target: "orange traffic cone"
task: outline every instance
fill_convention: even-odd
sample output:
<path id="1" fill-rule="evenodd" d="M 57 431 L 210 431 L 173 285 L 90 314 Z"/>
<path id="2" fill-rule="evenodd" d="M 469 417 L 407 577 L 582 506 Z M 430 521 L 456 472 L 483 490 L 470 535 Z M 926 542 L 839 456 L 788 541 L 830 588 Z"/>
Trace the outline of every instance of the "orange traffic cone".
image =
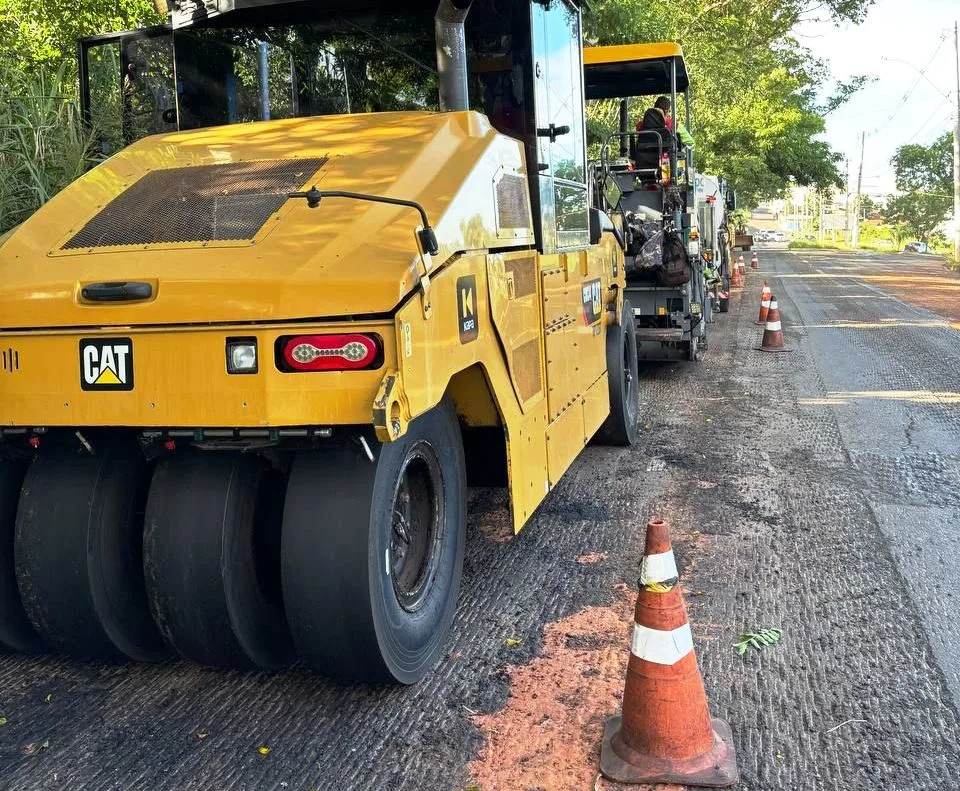
<path id="1" fill-rule="evenodd" d="M 698 667 L 667 524 L 657 518 L 647 524 L 645 551 L 641 566 L 633 636 L 624 692 L 622 716 L 607 719 L 600 756 L 601 773 L 611 780 L 628 783 L 676 783 L 693 786 L 728 787 L 739 781 L 730 725 L 710 717 L 703 683 Z"/>
<path id="2" fill-rule="evenodd" d="M 786 352 L 791 350 L 785 347 L 783 339 L 779 308 L 775 297 L 771 294 L 769 307 L 761 343 L 759 350 L 770 352 Z"/>
<path id="3" fill-rule="evenodd" d="M 758 325 L 764 325 L 766 322 L 770 305 L 771 291 L 765 280 L 764 282 L 761 297 L 759 316 L 758 320 L 754 323 Z"/>
<path id="4" fill-rule="evenodd" d="M 759 262 L 757 253 L 754 251 L 751 257 L 751 269 L 755 270 L 759 269 Z"/>

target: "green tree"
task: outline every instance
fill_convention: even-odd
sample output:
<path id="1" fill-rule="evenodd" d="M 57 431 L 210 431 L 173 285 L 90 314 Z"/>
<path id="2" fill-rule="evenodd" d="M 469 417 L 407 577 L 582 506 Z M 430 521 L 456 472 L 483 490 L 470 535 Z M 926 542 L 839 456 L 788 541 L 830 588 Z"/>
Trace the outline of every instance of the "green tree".
<path id="1" fill-rule="evenodd" d="M 79 38 L 99 33 L 135 28 L 164 21 L 164 17 L 149 0 L 0 0 L 0 55 L 7 66 L 15 66 L 23 73 L 44 66 L 55 71 L 63 62 L 75 60 L 76 43 Z"/>
<path id="2" fill-rule="evenodd" d="M 889 223 L 904 226 L 921 241 L 927 241 L 932 233 L 948 216 L 952 208 L 953 196 L 953 135 L 949 131 L 929 146 L 914 144 L 900 146 L 891 160 L 895 173 L 895 185 L 899 194 L 890 197 L 883 213 L 884 220 Z"/>

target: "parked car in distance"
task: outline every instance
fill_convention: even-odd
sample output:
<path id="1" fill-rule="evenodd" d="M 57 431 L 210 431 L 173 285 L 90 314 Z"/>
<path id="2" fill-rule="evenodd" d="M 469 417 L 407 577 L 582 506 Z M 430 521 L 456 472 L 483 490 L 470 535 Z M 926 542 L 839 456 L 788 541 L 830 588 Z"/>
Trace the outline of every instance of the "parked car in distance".
<path id="1" fill-rule="evenodd" d="M 781 231 L 777 231 L 772 234 L 771 241 L 778 242 L 786 242 L 790 240 L 785 233 Z"/>

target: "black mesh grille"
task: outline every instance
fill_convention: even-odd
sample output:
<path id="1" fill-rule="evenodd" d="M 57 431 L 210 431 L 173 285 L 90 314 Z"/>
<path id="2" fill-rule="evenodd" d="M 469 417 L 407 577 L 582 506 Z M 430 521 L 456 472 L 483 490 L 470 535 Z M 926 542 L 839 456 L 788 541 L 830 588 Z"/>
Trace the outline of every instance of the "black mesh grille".
<path id="1" fill-rule="evenodd" d="M 268 220 L 287 200 L 287 193 L 302 188 L 326 162 L 326 158 L 261 161 L 185 167 L 157 170 L 148 173 L 108 204 L 62 247 L 66 250 L 104 247 L 185 242 L 200 242 L 252 239 Z"/>
<path id="2" fill-rule="evenodd" d="M 529 227 L 529 205 L 527 181 L 525 177 L 517 175 L 504 175 L 497 184 L 496 193 L 498 223 L 500 228 L 516 229 Z"/>

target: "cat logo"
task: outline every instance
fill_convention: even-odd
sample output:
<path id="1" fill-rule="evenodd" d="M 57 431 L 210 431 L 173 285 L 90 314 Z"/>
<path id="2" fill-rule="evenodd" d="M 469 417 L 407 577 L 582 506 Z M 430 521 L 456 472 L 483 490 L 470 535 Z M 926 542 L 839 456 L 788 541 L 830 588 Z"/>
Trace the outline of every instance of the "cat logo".
<path id="1" fill-rule="evenodd" d="M 134 381 L 132 342 L 130 338 L 100 338 L 96 339 L 80 339 L 80 378 L 81 388 L 86 391 L 129 391 L 133 389 Z"/>
<path id="2" fill-rule="evenodd" d="M 479 333 L 478 324 L 476 279 L 474 275 L 459 277 L 456 284 L 458 308 L 459 337 L 462 344 L 468 343 L 477 339 Z"/>

